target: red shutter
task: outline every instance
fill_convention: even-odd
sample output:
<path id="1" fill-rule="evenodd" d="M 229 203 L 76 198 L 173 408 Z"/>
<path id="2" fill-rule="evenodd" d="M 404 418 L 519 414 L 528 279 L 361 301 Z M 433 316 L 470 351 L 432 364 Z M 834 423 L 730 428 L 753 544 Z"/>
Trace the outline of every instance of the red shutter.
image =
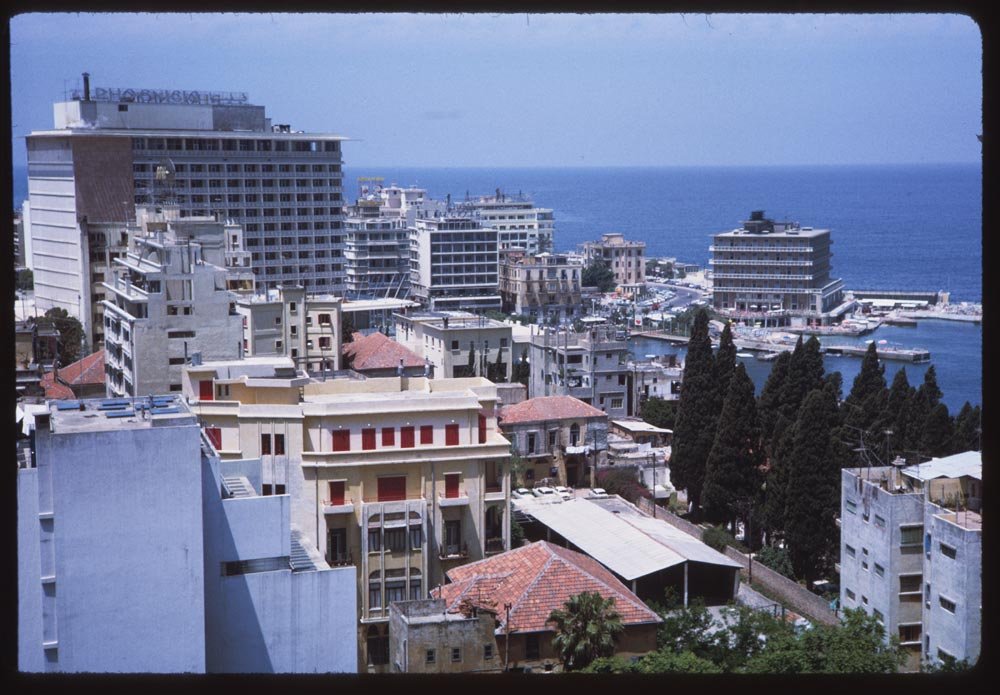
<path id="1" fill-rule="evenodd" d="M 481 444 L 486 443 L 487 428 L 487 424 L 485 415 L 479 413 L 478 420 L 478 442 Z"/>
<path id="2" fill-rule="evenodd" d="M 363 450 L 371 450 L 376 448 L 376 430 L 373 428 L 362 429 L 362 446 Z"/>
<path id="3" fill-rule="evenodd" d="M 350 430 L 337 430 L 332 433 L 332 449 L 334 452 L 341 451 L 350 451 Z"/>
<path id="4" fill-rule="evenodd" d="M 446 498 L 455 498 L 459 496 L 459 479 L 460 475 L 457 473 L 452 474 L 445 474 L 445 494 Z"/>
<path id="5" fill-rule="evenodd" d="M 199 399 L 202 400 L 209 401 L 214 400 L 213 380 L 201 380 L 199 383 Z"/>
<path id="6" fill-rule="evenodd" d="M 445 428 L 446 440 L 446 446 L 459 445 L 459 424 L 447 424 Z"/>
<path id="7" fill-rule="evenodd" d="M 329 501 L 330 505 L 343 505 L 345 496 L 345 481 L 334 481 L 329 483 L 329 495 L 330 497 Z"/>
<path id="8" fill-rule="evenodd" d="M 205 430 L 207 437 L 216 450 L 221 450 L 221 429 L 217 427 L 207 427 Z"/>
<path id="9" fill-rule="evenodd" d="M 433 444 L 433 425 L 425 425 L 420 427 L 420 442 L 423 446 L 423 444 Z"/>
<path id="10" fill-rule="evenodd" d="M 415 444 L 415 432 L 413 426 L 405 426 L 401 428 L 401 448 L 413 448 Z"/>
<path id="11" fill-rule="evenodd" d="M 394 476 L 392 477 L 382 477 L 378 478 L 378 502 L 406 500 L 406 492 L 405 488 L 406 480 L 406 476 Z"/>
<path id="12" fill-rule="evenodd" d="M 390 427 L 388 428 L 382 428 L 382 446 L 395 446 L 395 428 Z"/>

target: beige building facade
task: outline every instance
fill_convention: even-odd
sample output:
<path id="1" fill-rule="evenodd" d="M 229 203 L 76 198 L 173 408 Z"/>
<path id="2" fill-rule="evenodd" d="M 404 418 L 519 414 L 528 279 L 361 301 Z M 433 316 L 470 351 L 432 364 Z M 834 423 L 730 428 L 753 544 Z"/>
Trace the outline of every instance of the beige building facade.
<path id="1" fill-rule="evenodd" d="M 502 300 L 502 310 L 508 313 L 529 315 L 537 319 L 546 320 L 552 318 L 562 320 L 584 314 L 585 310 L 581 305 L 582 272 L 584 267 L 568 255 L 544 253 L 531 255 L 520 248 L 510 248 L 500 252 L 499 277 L 499 287 Z"/>
<path id="2" fill-rule="evenodd" d="M 583 246 L 584 254 L 588 265 L 600 261 L 605 263 L 613 271 L 616 284 L 626 293 L 644 292 L 645 282 L 645 242 L 626 240 L 621 233 L 602 234 L 600 241 L 585 242 Z"/>

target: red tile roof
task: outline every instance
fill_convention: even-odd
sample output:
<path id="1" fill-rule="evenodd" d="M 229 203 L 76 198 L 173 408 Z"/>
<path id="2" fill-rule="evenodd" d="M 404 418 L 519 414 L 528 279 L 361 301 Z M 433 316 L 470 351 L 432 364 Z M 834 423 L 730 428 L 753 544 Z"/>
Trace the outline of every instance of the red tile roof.
<path id="1" fill-rule="evenodd" d="M 353 342 L 343 344 L 343 354 L 345 358 L 353 356 L 353 369 L 361 371 L 365 370 L 397 368 L 402 358 L 404 367 L 424 367 L 424 360 L 404 346 L 379 332 L 375 332 L 369 335 L 365 336 L 360 333 L 353 333 Z"/>
<path id="2" fill-rule="evenodd" d="M 606 413 L 576 398 L 569 396 L 546 396 L 529 399 L 516 404 L 505 406 L 501 409 L 500 416 L 501 425 L 574 418 L 595 417 L 607 417 Z"/>
<path id="3" fill-rule="evenodd" d="M 53 372 L 46 373 L 41 380 L 40 385 L 45 389 L 46 397 L 55 399 L 74 398 L 75 396 L 70 386 L 98 385 L 105 384 L 105 351 L 102 349 L 58 370 L 58 382 Z"/>
<path id="4" fill-rule="evenodd" d="M 502 625 L 506 618 L 503 604 L 511 603 L 510 632 L 533 632 L 551 630 L 548 618 L 552 610 L 561 608 L 570 596 L 586 591 L 600 593 L 603 597 L 616 599 L 614 606 L 625 625 L 661 622 L 660 618 L 610 572 L 596 561 L 582 554 L 539 540 L 532 544 L 450 570 L 447 575 L 451 583 L 432 591 L 432 597 L 444 599 L 450 611 L 455 611 L 464 598 L 476 605 L 495 611 Z"/>

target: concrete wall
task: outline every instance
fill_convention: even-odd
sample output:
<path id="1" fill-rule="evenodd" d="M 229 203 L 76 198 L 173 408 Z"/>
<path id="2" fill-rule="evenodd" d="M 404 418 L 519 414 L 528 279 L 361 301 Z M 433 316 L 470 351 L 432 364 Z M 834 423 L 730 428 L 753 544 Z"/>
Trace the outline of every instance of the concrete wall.
<path id="1" fill-rule="evenodd" d="M 41 582 L 42 573 L 40 545 L 41 541 L 40 521 L 38 513 L 38 488 L 37 469 L 17 470 L 18 566 L 18 670 L 25 672 L 41 672 L 46 670 L 45 654 L 42 648 L 43 636 L 43 595 L 45 588 Z"/>
<path id="2" fill-rule="evenodd" d="M 390 664 L 392 672 L 421 673 L 452 673 L 498 671 L 503 666 L 494 635 L 495 615 L 484 612 L 475 617 L 463 617 L 459 614 L 446 614 L 444 600 L 404 601 L 405 617 L 400 603 L 393 603 L 390 609 L 389 633 L 390 637 Z M 427 664 L 427 650 L 434 650 L 434 663 Z M 485 645 L 490 645 L 493 654 L 489 659 L 485 658 Z M 452 659 L 453 648 L 460 649 L 458 662 Z M 438 615 L 438 620 L 418 619 Z"/>
<path id="3" fill-rule="evenodd" d="M 980 530 L 967 529 L 940 517 L 941 508 L 928 503 L 925 518 L 925 532 L 930 534 L 930 551 L 925 563 L 925 607 L 923 619 L 927 659 L 931 661 L 939 661 L 938 649 L 958 660 L 967 659 L 974 664 L 980 653 L 982 634 L 982 535 Z M 954 613 L 941 605 L 941 596 L 955 603 Z M 955 558 L 945 555 L 941 548 L 942 542 L 955 550 Z"/>

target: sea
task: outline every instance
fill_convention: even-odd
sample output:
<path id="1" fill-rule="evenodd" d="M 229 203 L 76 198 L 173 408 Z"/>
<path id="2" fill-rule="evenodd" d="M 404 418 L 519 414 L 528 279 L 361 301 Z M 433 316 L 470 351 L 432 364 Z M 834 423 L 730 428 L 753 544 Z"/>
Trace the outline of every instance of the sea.
<path id="1" fill-rule="evenodd" d="M 737 228 L 753 210 L 764 210 L 767 217 L 831 230 L 833 245 L 833 276 L 843 278 L 846 288 L 950 292 L 951 302 L 982 302 L 982 170 L 979 165 L 923 164 L 915 165 L 728 167 L 449 168 L 344 167 L 345 200 L 356 198 L 358 177 L 383 177 L 385 182 L 426 188 L 430 197 L 442 199 L 450 194 L 453 201 L 499 191 L 532 196 L 537 206 L 554 209 L 556 251 L 572 251 L 585 241 L 613 231 L 647 242 L 647 256 L 670 257 L 707 267 L 712 234 Z M 884 327 L 855 341 L 886 340 L 891 344 L 929 349 L 947 407 L 955 414 L 964 402 L 982 403 L 982 326 L 930 319 L 913 328 Z M 842 372 L 845 396 L 861 363 L 859 358 L 826 356 L 826 368 Z M 684 351 L 656 340 L 633 339 L 632 350 L 638 356 Z M 759 390 L 769 373 L 770 363 L 742 357 Z M 25 170 L 14 167 L 14 197 L 17 207 L 27 195 Z M 909 382 L 919 384 L 928 365 L 906 365 Z M 886 361 L 887 381 L 904 364 Z"/>

